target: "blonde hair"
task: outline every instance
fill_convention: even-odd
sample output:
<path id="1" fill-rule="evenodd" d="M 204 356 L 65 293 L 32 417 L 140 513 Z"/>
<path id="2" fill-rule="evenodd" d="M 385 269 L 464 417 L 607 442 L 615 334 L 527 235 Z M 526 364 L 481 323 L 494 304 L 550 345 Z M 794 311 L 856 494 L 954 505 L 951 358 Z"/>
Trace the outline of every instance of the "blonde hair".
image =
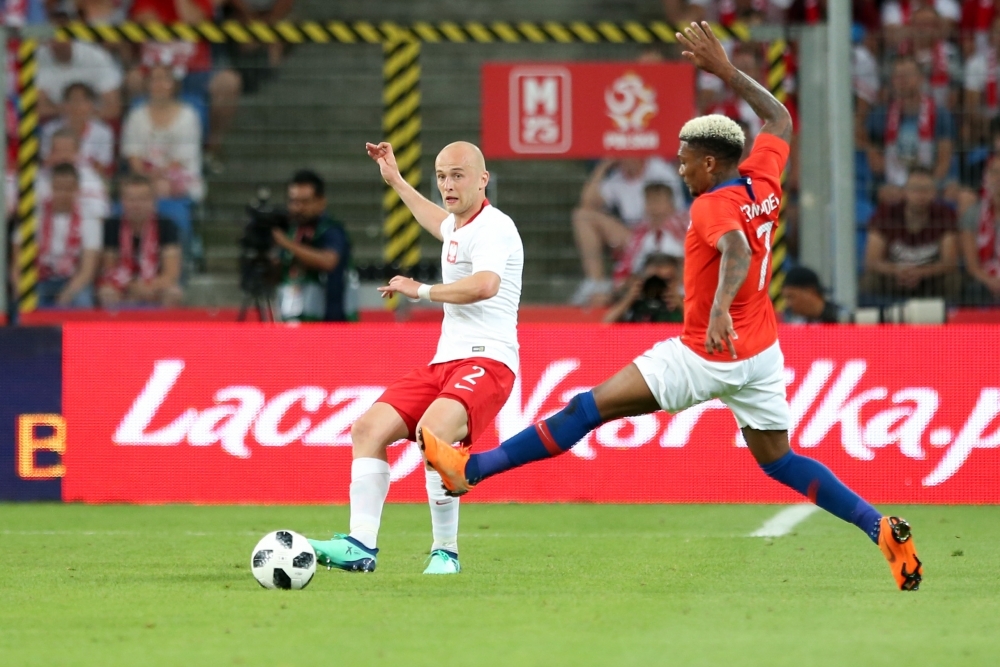
<path id="1" fill-rule="evenodd" d="M 718 113 L 694 118 L 685 123 L 680 132 L 679 139 L 689 143 L 730 147 L 736 152 L 737 156 L 742 152 L 745 142 L 745 135 L 738 122 Z"/>

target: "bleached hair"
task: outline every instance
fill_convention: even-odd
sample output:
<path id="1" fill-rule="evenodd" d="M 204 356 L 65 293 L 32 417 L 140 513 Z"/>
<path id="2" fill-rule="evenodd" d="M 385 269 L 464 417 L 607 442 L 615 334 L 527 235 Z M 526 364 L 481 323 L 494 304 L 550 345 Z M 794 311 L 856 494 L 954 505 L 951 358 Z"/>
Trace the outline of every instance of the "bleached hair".
<path id="1" fill-rule="evenodd" d="M 741 152 L 745 142 L 745 135 L 740 125 L 730 118 L 719 114 L 712 114 L 694 118 L 683 125 L 679 135 L 680 140 L 690 143 L 697 143 L 701 142 L 712 143 L 717 142 L 739 147 Z"/>

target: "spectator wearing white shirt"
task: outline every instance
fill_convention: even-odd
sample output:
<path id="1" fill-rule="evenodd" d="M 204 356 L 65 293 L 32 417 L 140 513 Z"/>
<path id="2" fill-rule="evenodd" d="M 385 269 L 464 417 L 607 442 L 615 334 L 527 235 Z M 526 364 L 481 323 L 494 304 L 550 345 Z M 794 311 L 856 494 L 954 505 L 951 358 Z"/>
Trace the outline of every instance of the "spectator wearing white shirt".
<path id="1" fill-rule="evenodd" d="M 998 64 L 998 53 L 1000 53 L 1000 15 L 993 21 L 989 35 L 989 45 L 984 49 L 980 50 L 967 60 L 965 68 L 963 102 L 964 117 L 963 138 L 967 146 L 983 146 L 988 144 L 990 121 L 1000 116 L 1000 91 L 998 91 L 998 75 L 1000 71 Z"/>
<path id="2" fill-rule="evenodd" d="M 631 230 L 642 221 L 645 214 L 645 186 L 653 182 L 666 183 L 672 190 L 675 210 L 683 212 L 687 207 L 677 169 L 660 157 L 643 158 L 627 158 L 619 160 L 604 160 L 599 163 L 584 186 L 579 207 L 574 211 L 572 220 L 577 247 L 581 257 L 585 279 L 571 301 L 576 305 L 605 306 L 610 298 L 612 283 L 606 276 L 603 255 L 605 247 L 617 252 L 631 240 Z"/>
<path id="3" fill-rule="evenodd" d="M 100 47 L 81 41 L 53 41 L 40 47 L 37 54 L 38 73 L 37 78 L 39 116 L 44 119 L 55 117 L 58 113 L 57 103 L 63 99 L 65 89 L 72 83 L 83 82 L 98 94 L 100 100 L 96 110 L 101 119 L 113 123 L 121 116 L 121 88 L 123 79 L 121 69 L 111 56 Z"/>
<path id="4" fill-rule="evenodd" d="M 68 130 L 78 139 L 80 157 L 102 175 L 109 175 L 114 167 L 114 133 L 110 126 L 97 118 L 95 112 L 96 94 L 86 83 L 76 82 L 65 88 L 59 117 L 45 124 L 41 131 L 41 157 L 46 160 L 51 150 L 52 137 L 61 130 Z"/>
<path id="5" fill-rule="evenodd" d="M 149 103 L 130 110 L 124 124 L 122 139 L 122 155 L 127 159 L 131 172 L 149 177 L 153 183 L 157 197 L 163 199 L 184 198 L 199 202 L 204 196 L 204 184 L 201 173 L 201 123 L 196 111 L 188 104 L 176 99 L 177 82 L 170 68 L 161 65 L 150 68 L 148 75 Z"/>
<path id="6" fill-rule="evenodd" d="M 53 133 L 49 154 L 38 173 L 36 184 L 36 196 L 40 206 L 44 206 L 53 195 L 52 171 L 56 165 L 67 163 L 75 166 L 78 174 L 79 193 L 78 198 L 79 205 L 84 216 L 102 219 L 108 216 L 110 211 L 110 202 L 106 185 L 101 177 L 89 163 L 81 157 L 79 142 L 70 129 L 63 129 Z"/>
<path id="7" fill-rule="evenodd" d="M 93 284 L 97 274 L 102 243 L 102 220 L 86 213 L 80 202 L 79 176 L 76 167 L 68 163 L 61 163 L 51 169 L 51 197 L 42 205 L 39 217 L 37 234 L 39 251 L 37 263 L 39 281 L 37 287 L 40 307 L 67 307 L 90 308 L 94 306 Z"/>

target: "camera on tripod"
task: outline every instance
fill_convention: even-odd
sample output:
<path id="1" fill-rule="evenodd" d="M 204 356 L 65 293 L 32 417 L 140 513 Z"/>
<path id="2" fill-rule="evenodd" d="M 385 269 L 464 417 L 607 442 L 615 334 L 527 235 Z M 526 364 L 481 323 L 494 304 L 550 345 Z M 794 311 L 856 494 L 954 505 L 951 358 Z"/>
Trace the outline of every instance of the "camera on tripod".
<path id="1" fill-rule="evenodd" d="M 247 220 L 242 236 L 239 241 L 240 251 L 239 261 L 240 279 L 240 288 L 245 293 L 239 319 L 244 319 L 248 306 L 255 305 L 262 321 L 273 321 L 273 299 L 275 290 L 280 280 L 280 268 L 272 252 L 275 246 L 272 230 L 277 229 L 287 231 L 290 225 L 287 211 L 271 204 L 271 190 L 263 186 L 257 190 L 255 198 L 246 207 Z"/>

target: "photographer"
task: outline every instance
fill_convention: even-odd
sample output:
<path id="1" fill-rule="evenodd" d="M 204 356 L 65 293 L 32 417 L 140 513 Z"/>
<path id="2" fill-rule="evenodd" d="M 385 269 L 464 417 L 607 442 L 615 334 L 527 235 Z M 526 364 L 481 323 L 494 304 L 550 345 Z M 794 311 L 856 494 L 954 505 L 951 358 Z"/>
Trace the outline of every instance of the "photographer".
<path id="1" fill-rule="evenodd" d="M 603 321 L 607 323 L 617 322 L 640 323 L 683 323 L 683 300 L 680 281 L 680 259 L 661 253 L 654 253 L 647 257 L 642 273 L 634 275 L 626 285 L 624 295 L 604 315 Z"/>
<path id="2" fill-rule="evenodd" d="M 276 227 L 271 232 L 279 249 L 281 275 L 277 293 L 279 311 L 283 321 L 347 321 L 349 314 L 345 312 L 345 274 L 350 262 L 350 242 L 344 227 L 326 213 L 325 183 L 320 176 L 309 170 L 301 170 L 293 176 L 287 188 L 288 233 Z"/>

